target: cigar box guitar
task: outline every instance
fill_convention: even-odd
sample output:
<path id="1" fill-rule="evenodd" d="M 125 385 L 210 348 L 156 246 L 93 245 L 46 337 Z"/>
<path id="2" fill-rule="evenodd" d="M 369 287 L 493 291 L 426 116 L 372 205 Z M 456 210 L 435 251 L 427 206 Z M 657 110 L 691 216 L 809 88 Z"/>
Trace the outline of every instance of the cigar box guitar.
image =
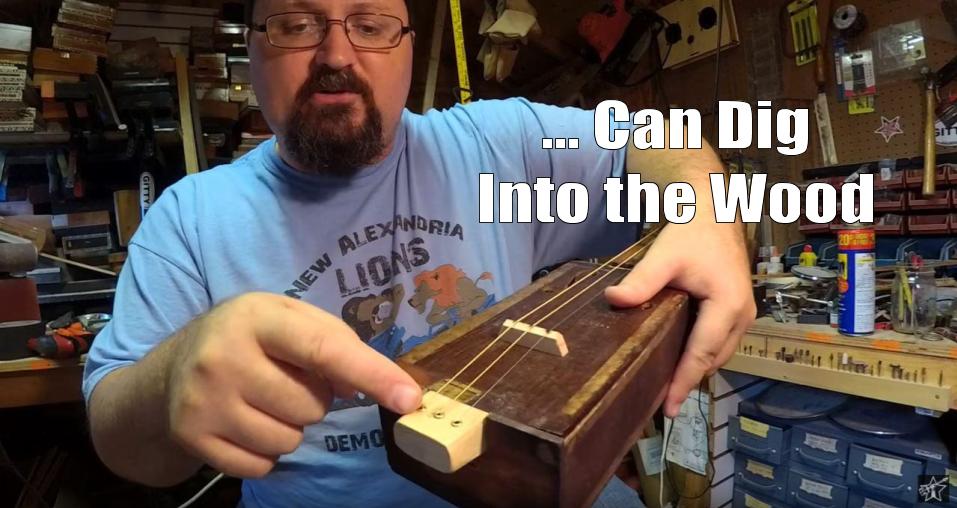
<path id="1" fill-rule="evenodd" d="M 424 396 L 420 409 L 403 417 L 379 407 L 388 457 L 393 470 L 458 506 L 555 506 L 570 507 L 587 506 L 594 501 L 661 402 L 691 325 L 691 302 L 684 292 L 666 289 L 642 306 L 629 309 L 611 308 L 604 296 L 604 288 L 618 283 L 630 269 L 624 265 L 639 258 L 654 239 L 652 234 L 602 265 L 579 262 L 568 263 L 482 313 L 441 334 L 398 359 L 398 363 L 422 385 Z"/>

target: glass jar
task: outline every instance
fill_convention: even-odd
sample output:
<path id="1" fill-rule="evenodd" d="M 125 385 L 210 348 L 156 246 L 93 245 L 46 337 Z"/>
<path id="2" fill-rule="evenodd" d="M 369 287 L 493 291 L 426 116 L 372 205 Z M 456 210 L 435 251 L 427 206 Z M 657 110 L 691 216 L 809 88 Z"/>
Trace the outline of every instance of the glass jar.
<path id="1" fill-rule="evenodd" d="M 932 329 L 935 325 L 938 311 L 937 300 L 937 291 L 934 269 L 925 267 L 919 268 L 899 266 L 896 271 L 896 276 L 892 287 L 891 300 L 891 317 L 894 330 L 903 333 L 921 335 Z"/>

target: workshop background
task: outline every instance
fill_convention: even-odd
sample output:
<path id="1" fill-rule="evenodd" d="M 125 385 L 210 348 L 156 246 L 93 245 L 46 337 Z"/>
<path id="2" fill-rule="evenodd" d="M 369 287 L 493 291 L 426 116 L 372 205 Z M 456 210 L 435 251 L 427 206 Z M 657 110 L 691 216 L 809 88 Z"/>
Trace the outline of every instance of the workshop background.
<path id="1" fill-rule="evenodd" d="M 655 418 L 617 473 L 652 506 L 784 506 L 929 506 L 924 485 L 942 477 L 950 488 L 950 506 L 957 506 L 953 408 L 957 408 L 957 327 L 954 320 L 957 243 L 957 91 L 957 0 L 706 0 L 640 1 L 442 0 L 414 3 L 415 69 L 408 109 L 448 108 L 461 101 L 520 96 L 546 103 L 591 108 L 606 99 L 621 99 L 631 108 L 693 108 L 701 110 L 705 137 L 713 140 L 716 100 L 773 101 L 773 108 L 809 108 L 812 137 L 806 154 L 788 157 L 771 150 L 721 151 L 731 173 L 767 173 L 771 183 L 824 184 L 839 189 L 864 174 L 875 174 L 875 224 L 846 225 L 839 215 L 832 224 L 764 222 L 747 226 L 760 316 L 730 363 L 693 394 L 674 423 Z M 79 388 L 84 352 L 109 317 L 117 273 L 122 269 L 126 246 L 150 204 L 171 184 L 186 175 L 232 161 L 272 136 L 258 109 L 243 42 L 243 3 L 214 0 L 139 3 L 110 1 L 3 0 L 0 11 L 0 409 L 0 507 L 179 506 L 216 476 L 210 470 L 173 489 L 150 489 L 123 481 L 101 466 L 90 446 Z M 225 478 L 192 506 L 235 506 L 239 481 Z"/>

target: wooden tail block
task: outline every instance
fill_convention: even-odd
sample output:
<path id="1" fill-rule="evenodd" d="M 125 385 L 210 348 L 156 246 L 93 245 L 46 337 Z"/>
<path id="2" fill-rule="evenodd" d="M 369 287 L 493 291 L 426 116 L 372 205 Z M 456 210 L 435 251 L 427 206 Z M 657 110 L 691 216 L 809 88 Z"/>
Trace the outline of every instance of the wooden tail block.
<path id="1" fill-rule="evenodd" d="M 433 391 L 428 391 L 423 394 L 422 406 L 416 412 L 403 416 L 396 421 L 394 427 L 394 440 L 398 448 L 413 458 L 443 473 L 453 473 L 479 456 L 483 450 L 483 427 L 488 413 Z"/>
<path id="2" fill-rule="evenodd" d="M 555 330 L 548 330 L 519 321 L 514 321 L 510 319 L 506 319 L 503 324 L 503 332 L 501 340 L 510 343 L 518 341 L 518 345 L 562 357 L 568 355 L 568 349 L 563 335 Z"/>

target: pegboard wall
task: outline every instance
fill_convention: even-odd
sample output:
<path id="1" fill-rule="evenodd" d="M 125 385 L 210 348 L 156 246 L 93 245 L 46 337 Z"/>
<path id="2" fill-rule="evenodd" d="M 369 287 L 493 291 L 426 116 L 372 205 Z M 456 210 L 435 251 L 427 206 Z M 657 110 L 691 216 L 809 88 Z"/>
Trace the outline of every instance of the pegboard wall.
<path id="1" fill-rule="evenodd" d="M 829 64 L 828 91 L 829 110 L 837 153 L 840 164 L 851 164 L 885 158 L 902 158 L 922 155 L 924 124 L 924 81 L 918 68 L 907 71 L 900 71 L 888 76 L 876 75 L 877 93 L 873 113 L 849 115 L 847 102 L 837 102 L 833 48 L 829 46 L 827 60 Z M 848 42 L 848 50 L 875 49 L 872 37 L 873 32 L 883 27 L 912 20 L 919 21 L 923 33 L 927 57 L 923 64 L 937 70 L 957 54 L 957 37 L 941 13 L 939 0 L 853 0 L 854 4 L 864 13 L 868 28 Z M 892 137 L 888 143 L 875 130 L 881 127 L 881 116 L 890 120 L 899 117 L 903 133 Z M 955 152 L 954 148 L 937 147 L 938 153 Z M 845 2 L 834 2 L 835 7 Z"/>
<path id="2" fill-rule="evenodd" d="M 928 57 L 924 62 L 936 70 L 957 54 L 957 37 L 940 10 L 940 0 L 818 0 L 819 24 L 829 26 L 825 56 L 826 91 L 839 164 L 852 164 L 888 158 L 911 158 L 923 155 L 923 81 L 917 69 L 888 76 L 876 75 L 877 94 L 874 113 L 849 115 L 847 102 L 837 102 L 834 58 L 830 20 L 834 10 L 840 5 L 852 3 L 864 12 L 869 26 L 848 44 L 848 50 L 866 49 L 870 46 L 873 32 L 884 27 L 913 20 L 920 21 Z M 742 42 L 740 46 L 721 52 L 719 98 L 723 100 L 741 100 L 756 103 L 755 82 L 762 81 L 751 75 L 755 51 L 765 47 L 748 41 L 748 37 L 776 35 L 777 41 L 790 50 L 791 29 L 779 12 L 791 0 L 726 0 L 734 9 L 740 26 Z M 761 98 L 772 98 L 775 108 L 809 108 L 811 121 L 808 149 L 803 155 L 791 157 L 780 156 L 773 150 L 745 149 L 743 155 L 765 162 L 766 170 L 777 181 L 802 181 L 802 171 L 823 166 L 813 109 L 813 101 L 817 94 L 814 63 L 797 67 L 793 57 L 786 56 L 782 48 L 778 53 L 778 63 L 772 72 L 779 72 L 779 81 L 767 76 L 762 77 L 766 89 L 775 89 L 773 94 Z M 664 71 L 662 80 L 670 105 L 699 109 L 705 120 L 705 135 L 713 141 L 710 115 L 713 108 L 715 67 L 713 57 L 680 68 Z M 874 131 L 880 127 L 882 115 L 890 119 L 899 116 L 904 133 L 893 137 L 888 143 Z M 613 90 L 604 95 L 629 97 L 629 106 L 655 106 L 641 100 L 650 94 L 637 90 Z M 732 151 L 722 151 L 722 156 L 730 160 L 737 155 Z M 938 147 L 938 154 L 955 150 Z"/>
<path id="3" fill-rule="evenodd" d="M 809 108 L 811 121 L 808 150 L 800 156 L 782 156 L 774 150 L 747 149 L 742 151 L 721 150 L 724 160 L 734 160 L 742 155 L 760 162 L 773 181 L 803 182 L 803 171 L 823 166 L 812 103 L 817 95 L 814 63 L 800 66 L 779 47 L 776 62 L 763 61 L 761 66 L 754 65 L 756 57 L 767 56 L 769 43 L 747 40 L 752 37 L 790 48 L 790 28 L 780 16 L 780 10 L 791 0 L 725 0 L 734 8 L 741 33 L 741 45 L 721 53 L 717 97 L 722 100 L 741 100 L 756 103 L 759 88 L 763 98 L 773 100 L 775 108 Z M 839 164 L 855 164 L 887 158 L 911 158 L 923 155 L 923 84 L 916 69 L 912 75 L 877 76 L 877 94 L 874 113 L 849 115 L 847 102 L 837 102 L 834 59 L 829 30 L 825 55 L 826 90 Z M 943 17 L 940 7 L 941 0 L 818 0 L 819 26 L 830 25 L 832 12 L 840 5 L 852 2 L 863 11 L 868 20 L 868 28 L 848 44 L 851 50 L 864 49 L 870 42 L 873 31 L 891 25 L 914 20 L 920 21 L 928 57 L 924 62 L 936 70 L 957 54 L 957 36 Z M 661 106 L 650 98 L 665 94 L 666 102 L 677 107 L 698 109 L 702 113 L 704 134 L 710 140 L 715 139 L 711 127 L 716 69 L 713 57 L 676 69 L 669 69 L 661 74 L 662 90 L 656 93 L 651 83 L 640 89 L 623 89 L 608 87 L 595 97 L 624 98 L 632 109 Z M 781 249 L 804 238 L 796 225 L 773 224 L 773 241 Z M 890 118 L 900 116 L 904 133 L 893 137 L 888 144 L 874 131 L 881 126 L 881 115 Z M 771 76 L 751 76 L 755 68 L 775 74 Z M 938 153 L 947 153 L 948 149 L 938 146 Z"/>

